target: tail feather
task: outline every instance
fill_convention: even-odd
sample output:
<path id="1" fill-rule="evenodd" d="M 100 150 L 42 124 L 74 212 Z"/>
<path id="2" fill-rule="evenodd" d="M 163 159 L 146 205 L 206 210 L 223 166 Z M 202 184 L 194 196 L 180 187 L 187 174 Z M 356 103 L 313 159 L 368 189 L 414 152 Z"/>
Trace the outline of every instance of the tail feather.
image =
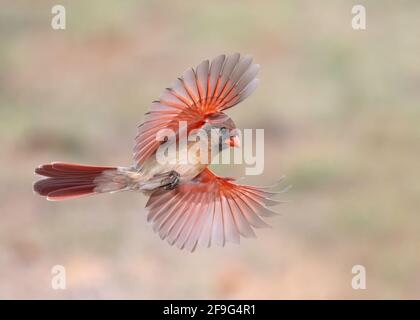
<path id="1" fill-rule="evenodd" d="M 115 167 L 109 167 L 93 166 L 65 163 L 53 163 L 42 165 L 35 169 L 35 173 L 45 177 L 47 177 L 34 183 L 33 188 L 35 192 L 42 196 L 45 196 L 49 200 L 55 201 L 76 198 L 95 194 L 100 192 L 100 186 L 98 181 L 104 182 L 103 176 L 107 178 L 104 180 L 112 180 L 113 174 L 108 174 L 113 172 L 117 173 L 118 169 Z M 98 179 L 100 177 L 103 179 Z"/>

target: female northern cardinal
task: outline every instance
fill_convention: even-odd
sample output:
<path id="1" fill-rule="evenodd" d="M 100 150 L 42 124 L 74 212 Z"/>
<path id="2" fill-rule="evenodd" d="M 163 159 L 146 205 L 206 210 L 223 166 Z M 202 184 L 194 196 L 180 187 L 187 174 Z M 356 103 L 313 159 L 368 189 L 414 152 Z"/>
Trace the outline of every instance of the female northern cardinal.
<path id="1" fill-rule="evenodd" d="M 144 122 L 138 127 L 138 133 L 135 140 L 134 155 L 135 164 L 130 167 L 115 167 L 93 166 L 56 162 L 39 166 L 34 172 L 47 178 L 37 181 L 34 185 L 34 191 L 52 201 L 75 198 L 94 194 L 127 190 L 135 190 L 150 195 L 146 207 L 149 211 L 147 219 L 153 223 L 153 229 L 164 239 L 182 249 L 193 251 L 198 244 L 209 247 L 213 243 L 223 246 L 226 241 L 239 242 L 240 235 L 247 237 L 256 237 L 253 228 L 268 226 L 260 217 L 276 214 L 266 207 L 279 202 L 270 198 L 276 192 L 270 192 L 265 188 L 237 184 L 233 179 L 217 176 L 209 170 L 207 162 L 185 163 L 178 160 L 163 164 L 157 161 L 157 152 L 162 142 L 155 138 L 161 129 L 171 129 L 179 135 L 179 121 L 186 121 L 188 133 L 195 128 L 207 131 L 219 128 L 221 139 L 211 140 L 210 149 L 216 144 L 216 150 L 237 146 L 239 141 L 234 122 L 222 111 L 234 106 L 250 95 L 257 86 L 256 76 L 260 66 L 252 63 L 251 57 L 242 57 L 237 53 L 229 56 L 221 55 L 210 62 L 206 60 L 199 64 L 195 70 L 190 68 L 169 88 L 164 91 L 159 100 L 152 103 L 150 110 L 145 116 Z M 192 148 L 195 142 L 188 142 L 186 148 Z"/>

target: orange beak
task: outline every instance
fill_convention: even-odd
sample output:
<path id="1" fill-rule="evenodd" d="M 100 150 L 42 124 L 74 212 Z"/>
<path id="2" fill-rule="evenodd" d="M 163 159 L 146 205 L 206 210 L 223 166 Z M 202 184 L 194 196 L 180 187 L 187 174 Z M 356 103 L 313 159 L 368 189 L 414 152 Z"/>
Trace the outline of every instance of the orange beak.
<path id="1" fill-rule="evenodd" d="M 228 140 L 227 138 L 226 142 L 230 147 L 240 147 L 241 143 L 240 145 L 240 140 L 238 136 L 234 135 L 235 136 L 231 136 Z"/>

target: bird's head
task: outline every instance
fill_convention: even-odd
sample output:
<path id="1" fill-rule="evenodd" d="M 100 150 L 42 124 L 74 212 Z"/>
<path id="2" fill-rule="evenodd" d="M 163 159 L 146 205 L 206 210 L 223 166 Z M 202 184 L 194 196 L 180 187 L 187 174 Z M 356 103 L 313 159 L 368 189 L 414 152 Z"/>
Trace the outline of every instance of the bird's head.
<path id="1" fill-rule="evenodd" d="M 212 138 L 213 144 L 217 143 L 220 151 L 229 147 L 240 147 L 240 143 L 239 132 L 234 123 L 232 119 L 223 112 L 219 112 L 212 115 L 208 116 L 204 128 L 207 132 L 215 131 L 219 134 L 216 138 Z"/>

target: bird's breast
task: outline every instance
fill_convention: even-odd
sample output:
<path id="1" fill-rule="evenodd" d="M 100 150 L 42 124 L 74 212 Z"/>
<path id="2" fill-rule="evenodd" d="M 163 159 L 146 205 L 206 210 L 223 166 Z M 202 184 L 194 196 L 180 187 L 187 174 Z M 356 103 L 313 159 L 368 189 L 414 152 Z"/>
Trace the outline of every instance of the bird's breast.
<path id="1" fill-rule="evenodd" d="M 195 149 L 191 148 L 190 143 L 184 153 L 182 149 L 170 156 L 163 158 L 153 155 L 146 161 L 142 167 L 141 171 L 142 181 L 147 180 L 159 174 L 175 171 L 180 175 L 181 182 L 189 181 L 194 178 L 206 168 L 208 164 L 199 158 L 199 153 L 195 152 Z"/>

